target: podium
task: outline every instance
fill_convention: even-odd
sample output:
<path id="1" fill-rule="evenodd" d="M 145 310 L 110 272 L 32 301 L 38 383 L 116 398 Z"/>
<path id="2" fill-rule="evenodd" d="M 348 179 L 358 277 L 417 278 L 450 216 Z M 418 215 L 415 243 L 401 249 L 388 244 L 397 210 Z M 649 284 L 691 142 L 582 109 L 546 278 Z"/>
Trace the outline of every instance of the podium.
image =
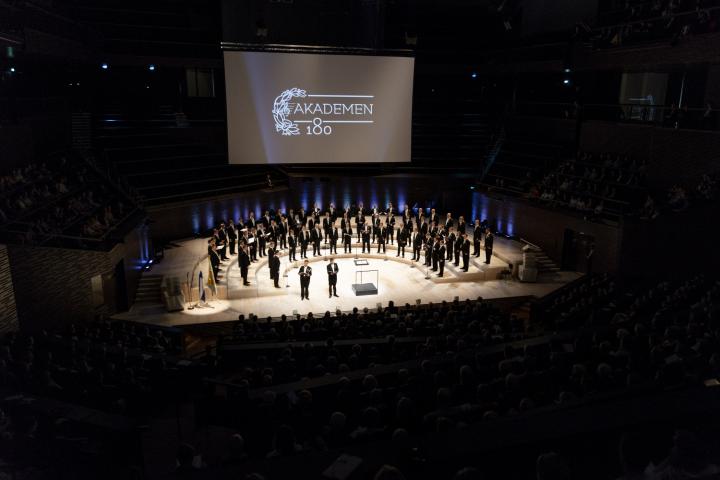
<path id="1" fill-rule="evenodd" d="M 379 276 L 379 270 L 358 270 L 355 274 L 355 283 L 352 284 L 352 288 L 356 296 L 374 295 L 378 294 Z"/>

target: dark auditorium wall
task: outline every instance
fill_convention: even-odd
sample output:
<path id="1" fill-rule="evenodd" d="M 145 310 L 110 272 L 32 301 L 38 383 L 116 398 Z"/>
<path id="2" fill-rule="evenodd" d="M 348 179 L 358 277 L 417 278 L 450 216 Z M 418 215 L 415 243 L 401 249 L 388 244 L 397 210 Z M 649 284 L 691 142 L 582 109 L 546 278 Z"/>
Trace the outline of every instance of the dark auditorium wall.
<path id="1" fill-rule="evenodd" d="M 7 245 L 0 245 L 0 333 L 15 331 L 18 329 L 18 320 L 13 283 L 12 278 L 8 254 Z"/>
<path id="2" fill-rule="evenodd" d="M 481 193 L 476 193 L 474 201 L 477 215 L 481 218 L 490 220 L 490 224 L 508 233 L 511 229 L 513 234 L 541 247 L 550 258 L 560 265 L 562 258 L 565 228 L 594 237 L 596 247 L 593 265 L 593 270 L 599 272 L 616 272 L 619 268 L 622 239 L 622 230 L 618 227 L 585 221 L 580 217 L 542 208 L 513 198 L 491 197 Z"/>
<path id="3" fill-rule="evenodd" d="M 332 202 L 340 209 L 348 200 L 352 205 L 362 199 L 367 210 L 374 202 L 383 206 L 389 201 L 399 208 L 399 202 L 406 202 L 412 206 L 417 203 L 426 207 L 437 205 L 440 211 L 451 210 L 456 218 L 461 214 L 468 218 L 471 212 L 470 186 L 474 180 L 470 178 L 450 178 L 446 175 L 430 176 L 415 176 L 388 175 L 367 177 L 338 176 L 310 177 L 291 177 L 287 187 L 170 204 L 147 207 L 153 240 L 158 245 L 170 240 L 204 235 L 222 220 L 241 217 L 247 219 L 247 211 L 254 210 L 257 216 L 266 208 L 288 210 L 304 204 L 308 210 L 316 200 L 324 208 Z"/>
<path id="4" fill-rule="evenodd" d="M 702 174 L 711 171 L 717 171 L 720 160 L 720 132 L 699 130 L 674 129 L 641 125 L 632 125 L 598 121 L 584 123 L 581 134 L 580 145 L 581 150 L 593 152 L 614 152 L 649 161 L 648 177 L 649 185 L 655 188 L 665 188 L 681 182 L 687 187 L 694 187 Z"/>
<path id="5" fill-rule="evenodd" d="M 70 322 L 79 322 L 92 320 L 96 314 L 113 313 L 116 302 L 114 282 L 115 265 L 124 260 L 128 302 L 132 301 L 140 274 L 139 263 L 141 243 L 134 239 L 138 232 L 133 231 L 128 237 L 127 242 L 118 244 L 109 252 L 59 248 L 16 245 L 7 246 L 15 291 L 19 324 L 21 330 L 34 331 L 51 326 L 62 326 Z M 104 303 L 96 306 L 93 299 L 91 279 L 98 275 L 103 275 Z"/>

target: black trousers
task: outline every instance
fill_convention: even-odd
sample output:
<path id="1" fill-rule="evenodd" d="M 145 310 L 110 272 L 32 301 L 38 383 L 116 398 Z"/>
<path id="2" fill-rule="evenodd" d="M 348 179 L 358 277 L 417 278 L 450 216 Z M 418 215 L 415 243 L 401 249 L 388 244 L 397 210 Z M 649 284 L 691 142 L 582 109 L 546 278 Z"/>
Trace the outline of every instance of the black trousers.
<path id="1" fill-rule="evenodd" d="M 464 271 L 468 271 L 469 267 L 469 259 L 470 257 L 469 253 L 467 254 L 463 254 L 463 269 Z"/>
<path id="2" fill-rule="evenodd" d="M 438 262 L 439 268 L 439 272 L 438 276 L 441 277 L 443 276 L 444 272 L 445 260 L 443 259 Z"/>
<path id="3" fill-rule="evenodd" d="M 330 249 L 330 254 L 334 253 L 337 254 L 337 241 L 331 241 L 330 244 L 329 251 Z"/>
<path id="4" fill-rule="evenodd" d="M 395 243 L 394 242 L 394 231 L 391 229 L 389 229 L 388 234 L 388 239 L 391 244 Z"/>
<path id="5" fill-rule="evenodd" d="M 273 279 L 275 288 L 276 287 L 279 287 L 279 272 L 274 272 L 271 278 Z"/>
<path id="6" fill-rule="evenodd" d="M 474 246 L 473 256 L 479 257 L 480 253 L 480 244 L 481 242 L 479 238 L 475 239 L 474 240 L 473 244 Z"/>
<path id="7" fill-rule="evenodd" d="M 296 259 L 296 249 L 297 248 L 293 247 L 289 249 L 289 260 L 291 261 L 295 261 Z"/>
<path id="8" fill-rule="evenodd" d="M 405 246 L 400 244 L 398 244 L 398 251 L 397 255 L 398 257 L 402 255 L 403 259 L 405 256 Z"/>
<path id="9" fill-rule="evenodd" d="M 301 280 L 301 298 L 309 298 L 309 280 Z"/>
<path id="10" fill-rule="evenodd" d="M 252 261 L 256 261 L 257 259 L 257 246 L 255 246 L 250 248 L 250 257 Z M 255 245 L 257 244 L 252 244 Z"/>
<path id="11" fill-rule="evenodd" d="M 307 244 L 301 244 L 300 250 L 301 258 L 307 258 Z"/>
<path id="12" fill-rule="evenodd" d="M 419 247 L 413 247 L 413 260 L 420 260 L 421 256 L 421 248 Z"/>
<path id="13" fill-rule="evenodd" d="M 456 249 L 455 254 L 454 253 L 455 257 L 454 265 L 458 266 L 459 265 L 459 261 L 460 253 L 459 249 Z"/>
<path id="14" fill-rule="evenodd" d="M 279 236 L 279 245 L 282 249 L 286 248 L 286 238 L 285 234 L 283 234 Z"/>
<path id="15" fill-rule="evenodd" d="M 434 271 L 438 269 L 438 256 L 437 254 L 433 254 L 432 257 L 432 270 L 434 270 Z"/>
<path id="16" fill-rule="evenodd" d="M 379 242 L 378 245 L 377 249 L 377 253 L 380 253 L 382 247 L 382 252 L 384 253 L 386 252 L 385 243 L 383 242 Z"/>
<path id="17" fill-rule="evenodd" d="M 262 243 L 259 243 L 259 256 L 261 257 L 266 256 L 266 245 L 263 241 Z"/>
<path id="18" fill-rule="evenodd" d="M 370 242 L 369 240 L 367 241 L 363 241 L 362 244 L 362 253 L 365 253 L 365 250 L 367 246 L 367 252 L 370 253 Z"/>
<path id="19" fill-rule="evenodd" d="M 243 283 L 246 284 L 248 283 L 247 279 L 248 275 L 248 267 L 240 267 L 241 276 L 243 279 Z"/>
<path id="20" fill-rule="evenodd" d="M 336 295 L 336 288 L 337 278 L 329 277 L 329 294 L 332 295 Z"/>
<path id="21" fill-rule="evenodd" d="M 313 242 L 313 256 L 316 256 L 321 254 L 320 241 L 319 239 L 317 242 Z"/>
<path id="22" fill-rule="evenodd" d="M 229 241 L 230 253 L 231 255 L 235 255 L 235 250 L 236 242 L 235 240 L 231 240 Z"/>
<path id="23" fill-rule="evenodd" d="M 487 249 L 486 247 L 485 252 L 486 259 L 485 263 L 488 264 L 490 264 L 491 259 L 492 255 L 492 249 Z"/>
<path id="24" fill-rule="evenodd" d="M 446 259 L 451 261 L 453 257 L 453 248 L 451 247 L 450 246 L 447 250 L 447 255 Z"/>
<path id="25" fill-rule="evenodd" d="M 351 253 L 352 249 L 351 243 L 345 243 L 344 246 L 344 253 Z"/>

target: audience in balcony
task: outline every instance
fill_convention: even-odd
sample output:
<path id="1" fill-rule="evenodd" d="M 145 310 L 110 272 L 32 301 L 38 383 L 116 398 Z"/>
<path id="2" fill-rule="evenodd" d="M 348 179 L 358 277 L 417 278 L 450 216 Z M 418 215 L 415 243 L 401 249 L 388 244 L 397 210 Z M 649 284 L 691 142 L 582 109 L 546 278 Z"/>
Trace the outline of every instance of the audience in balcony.
<path id="1" fill-rule="evenodd" d="M 8 240 L 23 243 L 41 243 L 58 236 L 99 239 L 124 219 L 131 201 L 89 168 L 86 162 L 74 153 L 51 156 L 46 163 L 31 164 L 21 169 L 15 169 L 0 178 L 0 227 Z"/>

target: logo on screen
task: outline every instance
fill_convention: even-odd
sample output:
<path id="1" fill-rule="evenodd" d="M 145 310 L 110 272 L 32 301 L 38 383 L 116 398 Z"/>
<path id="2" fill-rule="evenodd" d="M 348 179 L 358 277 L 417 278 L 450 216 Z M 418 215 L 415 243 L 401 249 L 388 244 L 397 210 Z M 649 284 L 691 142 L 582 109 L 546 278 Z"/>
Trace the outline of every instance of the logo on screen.
<path id="1" fill-rule="evenodd" d="M 334 124 L 357 125 L 368 125 L 374 123 L 373 116 L 374 103 L 370 103 L 375 95 L 355 94 L 308 94 L 306 90 L 295 87 L 284 91 L 274 99 L 272 112 L 276 131 L 284 136 L 311 135 L 315 136 L 326 135 L 333 135 Z"/>

